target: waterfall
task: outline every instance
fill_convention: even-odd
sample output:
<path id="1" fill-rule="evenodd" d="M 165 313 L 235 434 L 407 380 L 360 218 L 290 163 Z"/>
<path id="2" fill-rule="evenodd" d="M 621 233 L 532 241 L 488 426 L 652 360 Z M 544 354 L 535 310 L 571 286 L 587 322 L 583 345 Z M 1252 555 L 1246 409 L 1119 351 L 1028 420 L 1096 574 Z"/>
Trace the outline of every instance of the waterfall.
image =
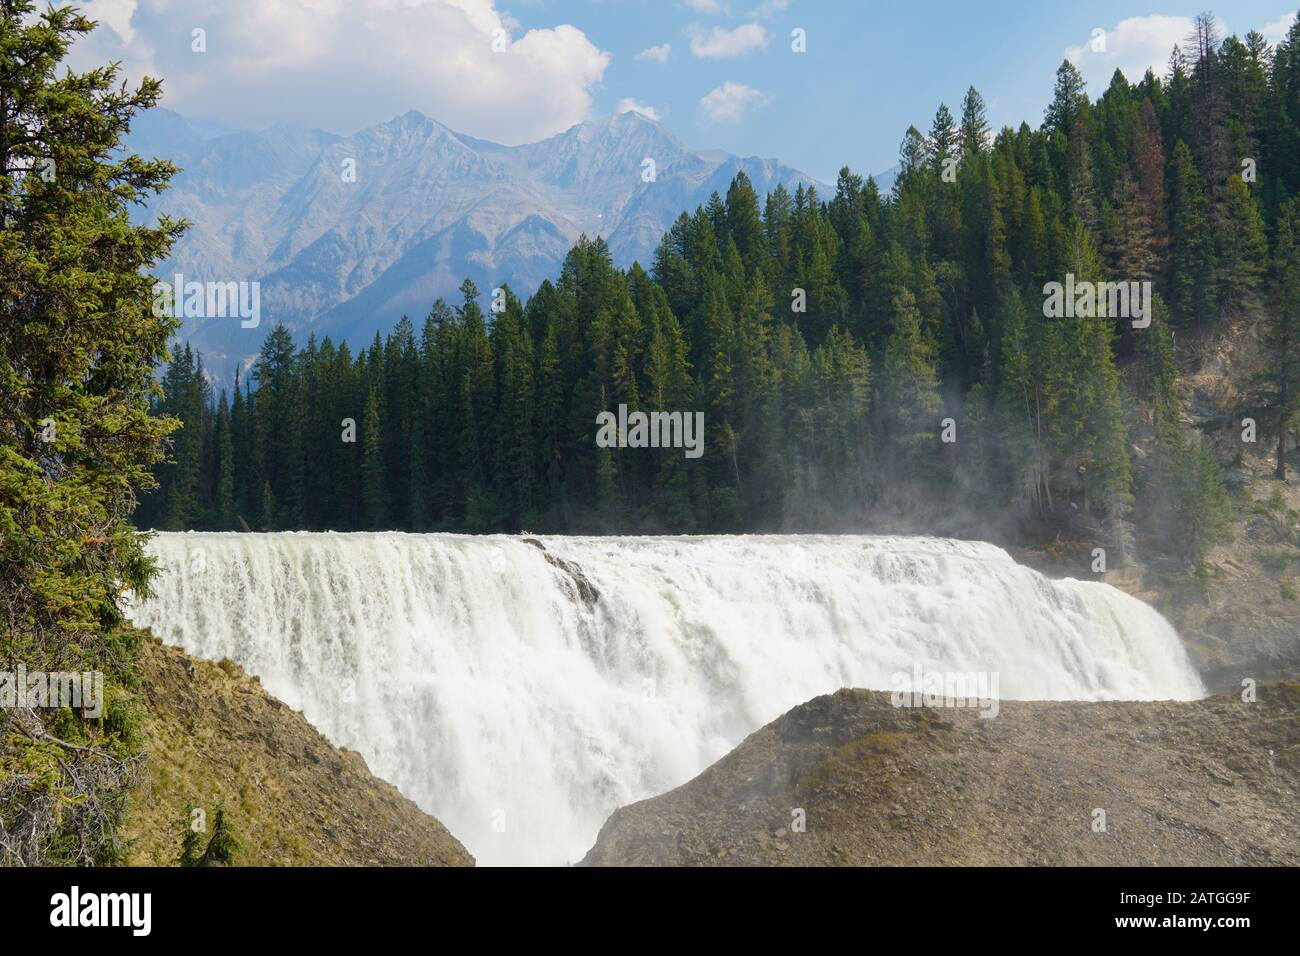
<path id="1" fill-rule="evenodd" d="M 855 536 L 521 537 L 372 533 L 160 533 L 148 545 L 162 568 L 151 599 L 132 602 L 131 619 L 195 656 L 236 661 L 335 743 L 360 751 L 372 769 L 445 824 L 484 863 L 556 864 L 580 859 L 613 808 L 679 786 L 789 707 L 844 686 L 890 689 L 898 672 L 996 671 L 1003 699 L 1193 699 L 1205 693 L 1176 633 L 1154 609 L 1104 584 L 1045 578 L 990 544 L 923 537 Z"/>

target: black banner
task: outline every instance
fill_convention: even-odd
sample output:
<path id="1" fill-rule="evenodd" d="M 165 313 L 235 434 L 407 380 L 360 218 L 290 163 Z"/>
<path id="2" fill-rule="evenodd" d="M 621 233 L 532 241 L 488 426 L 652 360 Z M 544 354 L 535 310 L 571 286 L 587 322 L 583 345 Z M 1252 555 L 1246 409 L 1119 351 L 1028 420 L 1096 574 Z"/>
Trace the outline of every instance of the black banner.
<path id="1" fill-rule="evenodd" d="M 6 943 L 14 945 L 31 936 L 93 936 L 121 943 L 194 943 L 252 931 L 258 940 L 333 943 L 356 936 L 425 938 L 432 924 L 437 938 L 503 942 L 515 937 L 535 943 L 577 937 L 602 940 L 602 948 L 702 938 L 773 943 L 787 937 L 809 944 L 822 932 L 880 944 L 901 934 L 917 943 L 950 940 L 975 945 L 1034 940 L 1071 941 L 1100 939 L 1186 942 L 1193 936 L 1227 945 L 1295 932 L 1294 871 L 1275 869 L 735 869 L 593 870 L 572 868 L 443 870 L 311 869 L 142 869 L 0 871 Z"/>

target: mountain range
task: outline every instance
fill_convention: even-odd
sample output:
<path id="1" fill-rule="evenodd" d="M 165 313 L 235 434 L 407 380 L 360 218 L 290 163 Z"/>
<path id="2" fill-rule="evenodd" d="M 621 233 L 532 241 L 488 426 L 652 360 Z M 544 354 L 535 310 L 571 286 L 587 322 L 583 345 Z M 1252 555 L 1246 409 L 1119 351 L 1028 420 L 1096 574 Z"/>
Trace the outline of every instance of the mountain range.
<path id="1" fill-rule="evenodd" d="M 309 332 L 361 346 L 408 314 L 417 325 L 438 296 L 458 303 L 457 287 L 468 276 L 484 294 L 505 283 L 523 298 L 558 273 L 562 260 L 581 234 L 604 237 L 618 266 L 647 262 L 674 218 L 726 190 L 737 170 L 745 170 L 761 197 L 777 186 L 814 186 L 825 196 L 829 187 L 777 160 L 690 149 L 654 120 L 634 111 L 584 122 L 541 142 L 511 147 L 467 136 L 413 110 L 348 137 L 280 125 L 261 131 L 227 131 L 197 123 L 165 109 L 139 116 L 125 147 L 141 155 L 169 159 L 182 169 L 169 188 L 140 212 L 145 218 L 164 211 L 193 223 L 156 274 L 208 282 L 259 282 L 260 324 L 248 330 L 235 318 L 187 318 L 180 336 L 202 352 L 209 372 L 222 381 L 252 360 L 269 328 L 282 321 L 301 342 Z M 654 161 L 654 177 L 645 176 L 647 158 Z"/>

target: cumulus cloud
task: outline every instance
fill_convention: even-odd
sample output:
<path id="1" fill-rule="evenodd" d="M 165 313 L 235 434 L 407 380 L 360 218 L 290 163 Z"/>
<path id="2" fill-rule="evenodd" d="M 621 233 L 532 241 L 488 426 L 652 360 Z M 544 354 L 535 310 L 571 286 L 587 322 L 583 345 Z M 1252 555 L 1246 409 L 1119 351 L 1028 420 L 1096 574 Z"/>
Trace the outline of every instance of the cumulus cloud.
<path id="1" fill-rule="evenodd" d="M 1065 57 L 1077 66 L 1093 89 L 1097 90 L 1107 85 L 1115 69 L 1119 68 L 1130 82 L 1137 83 L 1149 67 L 1161 78 L 1167 73 L 1170 56 L 1175 45 L 1185 47 L 1187 37 L 1194 31 L 1194 21 L 1192 17 L 1157 15 L 1122 19 L 1115 27 L 1078 45 L 1066 48 Z M 1257 28 L 1269 44 L 1276 44 L 1284 38 L 1297 15 L 1295 10 Z M 1217 25 L 1222 36 L 1232 35 L 1233 28 L 1220 18 Z"/>
<path id="2" fill-rule="evenodd" d="M 91 0 L 80 5 L 83 13 L 91 19 L 112 30 L 123 43 L 133 43 L 136 37 L 131 21 L 137 6 L 136 0 Z"/>
<path id="3" fill-rule="evenodd" d="M 592 90 L 602 79 L 611 57 L 569 23 L 518 34 L 519 23 L 496 9 L 496 0 L 186 0 L 183 9 L 170 0 L 90 0 L 83 8 L 104 26 L 75 46 L 71 60 L 76 69 L 120 59 L 128 78 L 155 75 L 164 79 L 164 105 L 185 114 L 239 128 L 258 128 L 278 123 L 315 126 L 346 134 L 414 108 L 470 134 L 513 144 L 536 140 L 565 129 L 590 116 Z M 206 30 L 207 53 L 191 53 L 192 30 Z"/>
<path id="4" fill-rule="evenodd" d="M 617 113 L 635 112 L 647 117 L 658 122 L 662 117 L 660 112 L 653 107 L 640 103 L 631 97 L 624 97 L 619 101 L 615 111 Z"/>
<path id="5" fill-rule="evenodd" d="M 696 25 L 689 27 L 687 32 L 691 53 L 700 58 L 722 58 L 737 57 L 767 46 L 769 38 L 766 29 L 757 23 L 747 23 L 730 30 L 716 26 L 706 30 Z"/>
<path id="6" fill-rule="evenodd" d="M 1183 44 L 1186 37 L 1193 31 L 1194 23 L 1191 17 L 1154 14 L 1121 20 L 1114 28 L 1066 50 L 1065 55 L 1081 72 L 1093 88 L 1107 85 L 1117 67 L 1132 84 L 1138 82 L 1149 67 L 1159 76 L 1164 76 L 1174 46 Z"/>
<path id="7" fill-rule="evenodd" d="M 758 90 L 743 84 L 727 81 L 714 89 L 699 100 L 699 107 L 705 118 L 714 123 L 736 123 L 741 121 L 748 110 L 761 107 L 769 103 L 769 98 Z"/>
<path id="8" fill-rule="evenodd" d="M 671 44 L 665 43 L 660 45 L 650 47 L 637 54 L 634 59 L 641 61 L 650 61 L 660 63 L 666 62 L 669 57 L 671 50 Z"/>
<path id="9" fill-rule="evenodd" d="M 1275 45 L 1283 40 L 1298 16 L 1300 11 L 1293 11 L 1282 15 L 1276 20 L 1260 28 L 1260 32 L 1268 43 Z"/>
<path id="10" fill-rule="evenodd" d="M 724 6 L 721 0 L 684 0 L 686 6 L 694 11 L 705 14 L 717 14 L 724 12 Z"/>

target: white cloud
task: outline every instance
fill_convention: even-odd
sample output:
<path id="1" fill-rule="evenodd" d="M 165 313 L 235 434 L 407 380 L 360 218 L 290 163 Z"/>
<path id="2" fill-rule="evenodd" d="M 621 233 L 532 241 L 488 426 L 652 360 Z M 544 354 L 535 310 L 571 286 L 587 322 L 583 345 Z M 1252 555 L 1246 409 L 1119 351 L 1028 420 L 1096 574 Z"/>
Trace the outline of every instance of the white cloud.
<path id="1" fill-rule="evenodd" d="M 741 56 L 760 48 L 765 48 L 768 43 L 768 34 L 764 27 L 756 23 L 747 23 L 730 30 L 716 26 L 706 30 L 694 24 L 687 29 L 691 51 L 697 58 L 721 58 Z"/>
<path id="2" fill-rule="evenodd" d="M 1100 38 L 1095 37 L 1065 50 L 1065 57 L 1077 66 L 1094 90 L 1098 91 L 1107 85 L 1115 69 L 1119 68 L 1131 83 L 1139 82 L 1149 67 L 1161 78 L 1167 73 L 1170 56 L 1175 45 L 1185 48 L 1187 38 L 1194 30 L 1194 21 L 1192 17 L 1160 15 L 1125 18 Z M 1261 27 L 1259 31 L 1271 45 L 1283 39 L 1297 15 L 1295 10 Z M 1231 35 L 1233 31 L 1221 17 L 1217 22 L 1221 36 Z M 1099 39 L 1104 39 L 1104 48 L 1097 49 Z"/>
<path id="3" fill-rule="evenodd" d="M 1164 76 L 1174 45 L 1182 45 L 1195 25 L 1191 17 L 1155 14 L 1121 20 L 1114 29 L 1065 51 L 1065 57 L 1075 64 L 1094 89 L 1106 86 L 1117 67 L 1131 83 L 1139 82 L 1149 67 L 1159 76 Z"/>
<path id="4" fill-rule="evenodd" d="M 724 11 L 724 7 L 720 0 L 684 0 L 686 6 L 694 11 L 705 14 L 717 14 Z"/>
<path id="5" fill-rule="evenodd" d="M 657 122 L 662 119 L 661 113 L 653 107 L 640 103 L 631 97 L 624 97 L 619 102 L 615 111 L 617 113 L 635 112 L 647 117 Z"/>
<path id="6" fill-rule="evenodd" d="M 752 108 L 760 108 L 770 101 L 768 97 L 759 91 L 746 85 L 727 81 L 714 89 L 699 100 L 700 110 L 707 119 L 716 123 L 735 123 L 742 120 L 746 111 Z"/>
<path id="7" fill-rule="evenodd" d="M 136 0 L 90 0 L 81 5 L 83 13 L 89 18 L 113 30 L 123 42 L 130 43 L 135 40 L 135 33 L 131 21 L 137 6 Z"/>
<path id="8" fill-rule="evenodd" d="M 752 15 L 756 18 L 765 19 L 785 11 L 789 8 L 790 0 L 765 0 L 754 10 Z"/>
<path id="9" fill-rule="evenodd" d="M 666 62 L 669 57 L 671 50 L 671 44 L 665 43 L 660 45 L 650 47 L 637 54 L 634 59 L 641 61 L 650 61 L 660 63 Z"/>
<path id="10" fill-rule="evenodd" d="M 1276 20 L 1260 28 L 1259 31 L 1268 43 L 1275 45 L 1284 39 L 1296 18 L 1300 15 L 1300 11 L 1293 11 L 1282 15 Z"/>
<path id="11" fill-rule="evenodd" d="M 497 10 L 494 0 L 186 0 L 182 11 L 172 0 L 89 0 L 87 12 L 107 25 L 76 45 L 70 61 L 78 70 L 119 59 L 129 79 L 148 73 L 164 80 L 164 105 L 185 114 L 239 128 L 259 128 L 279 122 L 324 128 L 346 134 L 414 108 L 467 133 L 512 144 L 536 140 L 565 129 L 590 116 L 592 88 L 600 83 L 611 58 L 576 27 L 566 24 L 528 31 L 516 39 L 519 23 Z M 207 53 L 190 53 L 191 30 L 200 27 L 206 31 Z"/>

